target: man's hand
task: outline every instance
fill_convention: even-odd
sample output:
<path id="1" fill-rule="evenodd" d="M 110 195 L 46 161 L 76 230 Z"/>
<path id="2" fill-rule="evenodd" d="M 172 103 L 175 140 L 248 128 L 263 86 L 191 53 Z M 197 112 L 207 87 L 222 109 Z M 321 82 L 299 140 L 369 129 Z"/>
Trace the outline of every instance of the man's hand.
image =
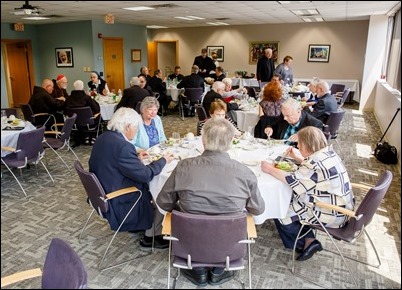
<path id="1" fill-rule="evenodd" d="M 143 151 L 140 151 L 137 153 L 140 160 L 144 160 L 144 159 L 148 158 L 149 154 L 146 150 L 141 150 Z"/>

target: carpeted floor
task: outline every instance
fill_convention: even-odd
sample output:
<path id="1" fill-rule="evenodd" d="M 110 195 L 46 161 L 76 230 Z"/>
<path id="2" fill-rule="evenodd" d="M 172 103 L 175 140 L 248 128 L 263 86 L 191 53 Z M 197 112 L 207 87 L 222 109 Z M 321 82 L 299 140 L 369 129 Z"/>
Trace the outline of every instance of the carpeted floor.
<path id="1" fill-rule="evenodd" d="M 54 237 L 59 237 L 69 242 L 84 262 L 88 273 L 89 288 L 138 288 L 157 289 L 166 287 L 168 251 L 158 251 L 153 254 L 107 271 L 99 272 L 97 266 L 111 236 L 99 239 L 111 232 L 105 220 L 95 217 L 83 241 L 77 242 L 80 231 L 91 209 L 86 202 L 86 195 L 74 169 L 69 172 L 53 153 L 47 152 L 48 167 L 55 180 L 54 186 L 42 167 L 37 177 L 34 168 L 24 170 L 25 187 L 29 197 L 25 198 L 9 172 L 2 167 L 1 192 L 1 276 L 43 265 L 50 241 Z M 375 289 L 401 289 L 401 185 L 400 174 L 397 166 L 385 165 L 377 161 L 371 154 L 374 145 L 382 134 L 372 113 L 358 112 L 354 106 L 346 106 L 346 114 L 341 127 L 338 139 L 341 146 L 341 153 L 354 186 L 353 189 L 358 205 L 369 187 L 373 186 L 382 172 L 387 169 L 393 171 L 394 177 L 391 187 L 368 229 L 380 255 L 382 264 L 378 269 L 349 261 L 360 288 Z M 320 288 L 295 276 L 290 272 L 291 252 L 284 249 L 272 221 L 266 221 L 263 225 L 257 226 L 258 238 L 252 249 L 253 288 Z M 306 262 L 297 262 L 298 269 L 327 288 L 354 288 L 353 284 L 340 258 L 323 250 Z M 127 233 L 120 233 L 112 247 L 105 263 L 111 263 L 129 256 L 140 254 L 138 239 Z M 197 117 L 186 118 L 183 122 L 178 116 L 177 111 L 163 117 L 166 136 L 170 137 L 173 131 L 180 131 L 181 137 L 188 132 L 196 132 Z M 348 256 L 363 258 L 373 262 L 375 258 L 367 240 L 363 238 L 357 245 L 342 245 Z M 87 168 L 91 146 L 78 146 L 75 150 L 83 165 Z M 12 285 L 12 288 L 40 288 L 40 278 L 35 278 L 28 281 Z M 241 288 L 235 280 L 218 286 L 208 286 L 205 288 Z M 181 276 L 176 288 L 197 288 Z M 321 234 L 318 238 L 326 249 L 331 246 L 329 240 Z M 74 160 L 71 153 L 62 152 L 71 166 Z M 334 144 L 336 150 L 340 149 Z"/>

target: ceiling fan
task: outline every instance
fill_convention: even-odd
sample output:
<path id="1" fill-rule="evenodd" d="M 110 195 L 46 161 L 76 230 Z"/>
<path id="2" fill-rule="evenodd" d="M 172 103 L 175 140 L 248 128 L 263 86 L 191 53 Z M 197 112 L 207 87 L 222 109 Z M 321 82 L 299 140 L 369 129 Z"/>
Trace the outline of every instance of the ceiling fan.
<path id="1" fill-rule="evenodd" d="M 29 4 L 29 1 L 25 1 L 25 4 L 22 5 L 22 7 L 16 8 L 15 7 L 13 12 L 10 12 L 15 15 L 26 15 L 35 16 L 39 15 L 40 11 L 40 10 L 44 11 L 44 9 L 39 7 L 40 6 L 33 6 Z"/>

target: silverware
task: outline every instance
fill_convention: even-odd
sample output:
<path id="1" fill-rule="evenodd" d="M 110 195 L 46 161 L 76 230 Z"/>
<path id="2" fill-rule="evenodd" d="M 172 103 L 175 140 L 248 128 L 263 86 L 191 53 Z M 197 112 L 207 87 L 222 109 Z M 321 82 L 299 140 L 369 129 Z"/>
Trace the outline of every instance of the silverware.
<path id="1" fill-rule="evenodd" d="M 203 153 L 197 148 L 196 147 L 196 151 L 200 153 L 201 154 Z"/>

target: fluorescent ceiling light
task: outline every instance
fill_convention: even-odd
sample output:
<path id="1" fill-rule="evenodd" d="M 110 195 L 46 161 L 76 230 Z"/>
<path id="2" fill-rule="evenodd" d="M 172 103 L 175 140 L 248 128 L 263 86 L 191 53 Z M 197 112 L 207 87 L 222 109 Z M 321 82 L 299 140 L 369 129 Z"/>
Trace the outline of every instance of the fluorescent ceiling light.
<path id="1" fill-rule="evenodd" d="M 187 16 L 189 18 L 198 19 L 201 20 L 206 18 L 203 18 L 195 16 Z"/>
<path id="2" fill-rule="evenodd" d="M 124 9 L 134 11 L 138 11 L 151 10 L 155 8 L 144 6 L 137 6 L 139 7 L 134 7 L 122 8 Z"/>
<path id="3" fill-rule="evenodd" d="M 319 12 L 315 9 L 311 9 L 303 10 L 305 9 L 300 9 L 298 10 L 289 10 L 296 15 L 301 16 L 320 15 L 319 14 Z"/>
<path id="4" fill-rule="evenodd" d="M 222 25 L 230 25 L 230 24 L 222 22 L 207 22 L 206 24 L 217 26 Z"/>
<path id="5" fill-rule="evenodd" d="M 42 17 L 38 16 L 34 16 L 32 17 L 24 17 L 21 19 L 32 20 L 42 20 L 51 19 L 48 17 Z"/>
<path id="6" fill-rule="evenodd" d="M 312 22 L 312 20 L 310 18 L 306 17 L 301 17 L 304 22 Z"/>
<path id="7" fill-rule="evenodd" d="M 153 29 L 159 29 L 166 28 L 168 27 L 155 25 L 150 25 L 145 27 L 148 27 L 146 28 Z"/>
<path id="8" fill-rule="evenodd" d="M 180 17 L 174 17 L 174 18 L 186 20 L 192 21 L 195 20 L 195 19 L 187 17 L 182 17 L 178 16 Z"/>

